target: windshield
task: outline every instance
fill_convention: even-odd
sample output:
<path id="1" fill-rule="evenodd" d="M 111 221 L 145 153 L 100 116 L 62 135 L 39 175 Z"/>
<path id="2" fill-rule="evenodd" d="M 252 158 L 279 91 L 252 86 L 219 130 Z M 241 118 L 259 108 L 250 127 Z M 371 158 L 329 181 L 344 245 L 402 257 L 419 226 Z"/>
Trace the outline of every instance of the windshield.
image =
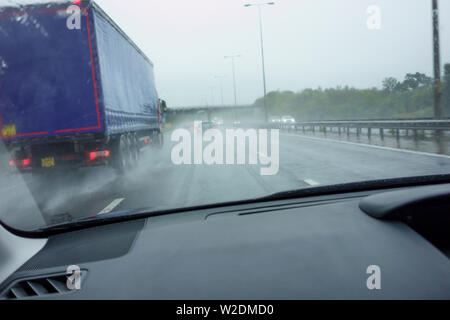
<path id="1" fill-rule="evenodd" d="M 430 1 L 414 0 L 346 0 L 299 1 L 281 0 L 275 2 L 202 0 L 142 1 L 97 0 L 91 1 L 0 0 L 0 222 L 19 230 L 34 230 L 114 213 L 162 211 L 260 198 L 286 191 L 353 183 L 356 191 L 360 184 L 378 180 L 450 174 L 450 2 L 440 0 L 438 10 L 432 11 Z"/>

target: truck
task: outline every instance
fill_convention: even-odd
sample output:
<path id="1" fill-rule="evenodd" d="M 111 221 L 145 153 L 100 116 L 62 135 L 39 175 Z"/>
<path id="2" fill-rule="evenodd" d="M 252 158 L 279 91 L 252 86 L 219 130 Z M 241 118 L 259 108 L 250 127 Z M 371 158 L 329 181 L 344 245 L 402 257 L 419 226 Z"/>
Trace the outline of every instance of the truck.
<path id="1" fill-rule="evenodd" d="M 161 114 L 161 103 L 156 90 L 153 63 L 107 14 L 92 0 L 73 2 L 60 1 L 13 7 L 0 7 L 0 137 L 11 155 L 9 165 L 24 173 L 28 171 L 39 173 L 60 169 L 110 165 L 120 174 L 139 163 L 141 149 L 148 145 L 163 146 L 163 132 Z"/>

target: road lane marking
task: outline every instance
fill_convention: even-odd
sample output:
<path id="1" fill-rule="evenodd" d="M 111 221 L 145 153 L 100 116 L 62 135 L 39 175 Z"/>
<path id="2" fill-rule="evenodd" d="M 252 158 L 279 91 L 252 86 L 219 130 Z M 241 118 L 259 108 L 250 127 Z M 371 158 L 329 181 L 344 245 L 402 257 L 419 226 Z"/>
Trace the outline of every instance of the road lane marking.
<path id="1" fill-rule="evenodd" d="M 258 154 L 260 158 L 264 158 L 266 161 L 270 161 L 272 159 L 260 152 L 258 152 Z"/>
<path id="2" fill-rule="evenodd" d="M 284 135 L 297 137 L 315 140 L 318 140 L 331 142 L 335 142 L 352 145 L 368 147 L 380 149 L 385 150 L 394 151 L 419 155 L 429 156 L 450 159 L 450 156 L 448 155 L 437 154 L 417 151 L 410 150 L 406 149 L 402 149 L 382 146 L 366 144 L 364 143 L 358 143 L 333 139 L 305 136 L 297 134 L 288 134 L 284 133 Z"/>
<path id="3" fill-rule="evenodd" d="M 311 186 L 317 186 L 321 184 L 316 181 L 312 179 L 305 179 L 304 182 Z"/>
<path id="4" fill-rule="evenodd" d="M 260 158 L 264 158 L 266 161 L 270 161 L 273 160 L 266 155 L 261 152 L 257 152 L 257 153 Z M 242 149 L 242 147 L 246 149 L 247 147 L 246 143 L 242 143 L 238 138 L 237 143 Z"/>
<path id="5" fill-rule="evenodd" d="M 126 199 L 124 198 L 118 198 L 111 202 L 110 204 L 97 214 L 97 215 L 101 215 L 106 214 L 112 211 Z"/>

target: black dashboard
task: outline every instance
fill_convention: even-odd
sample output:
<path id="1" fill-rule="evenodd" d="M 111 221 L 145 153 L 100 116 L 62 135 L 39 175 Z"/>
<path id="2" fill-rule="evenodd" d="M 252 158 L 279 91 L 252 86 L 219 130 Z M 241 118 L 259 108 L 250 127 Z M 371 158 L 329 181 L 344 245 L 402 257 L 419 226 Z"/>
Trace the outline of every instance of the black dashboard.
<path id="1" fill-rule="evenodd" d="M 51 236 L 40 251 L 23 264 L 0 285 L 0 299 L 179 299 L 183 300 L 238 299 L 450 299 L 450 262 L 445 242 L 434 243 L 402 219 L 378 219 L 361 210 L 361 201 L 371 195 L 393 190 L 376 190 L 269 202 L 263 205 L 251 204 L 218 209 L 208 209 L 148 218 L 100 226 Z M 65 286 L 67 266 L 78 265 L 82 276 L 81 290 L 68 290 Z M 374 289 L 368 285 L 372 265 L 379 268 L 379 287 Z M 448 201 L 440 203 L 448 214 Z M 440 189 L 450 190 L 450 185 L 440 185 Z"/>

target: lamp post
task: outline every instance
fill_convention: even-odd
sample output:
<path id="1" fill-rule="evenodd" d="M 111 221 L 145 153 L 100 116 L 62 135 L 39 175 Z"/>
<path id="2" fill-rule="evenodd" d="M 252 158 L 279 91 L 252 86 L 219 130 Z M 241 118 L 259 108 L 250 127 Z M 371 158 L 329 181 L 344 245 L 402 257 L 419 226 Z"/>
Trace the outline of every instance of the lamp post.
<path id="1" fill-rule="evenodd" d="M 267 92 L 266 82 L 265 67 L 264 43 L 263 36 L 263 31 L 262 18 L 261 7 L 265 5 L 275 5 L 275 3 L 273 2 L 268 2 L 264 3 L 252 3 L 246 4 L 243 6 L 248 7 L 256 6 L 258 9 L 259 18 L 260 36 L 261 51 L 262 67 L 263 81 L 264 99 L 263 97 L 264 103 L 265 121 L 268 122 L 268 114 L 266 98 Z"/>
<path id="2" fill-rule="evenodd" d="M 432 6 L 433 28 L 433 47 L 434 81 L 434 119 L 442 119 L 443 114 L 442 109 L 442 85 L 441 81 L 440 50 L 439 25 L 439 17 L 438 0 L 432 0 Z M 439 153 L 444 154 L 446 149 L 442 138 L 443 135 L 441 130 L 437 130 L 436 134 L 437 144 L 438 142 Z"/>
<path id="3" fill-rule="evenodd" d="M 227 59 L 231 59 L 232 63 L 233 82 L 234 94 L 234 99 L 235 107 L 237 104 L 237 98 L 236 81 L 235 64 L 235 59 L 241 57 L 241 55 L 233 55 L 231 56 L 226 56 L 223 58 Z"/>
<path id="4" fill-rule="evenodd" d="M 223 86 L 223 80 L 227 77 L 223 75 L 216 75 L 218 76 L 214 76 L 214 78 L 219 80 L 220 84 L 221 96 L 221 104 L 223 107 L 224 103 Z"/>
<path id="5" fill-rule="evenodd" d="M 434 70 L 434 90 L 435 94 L 434 101 L 434 115 L 436 119 L 441 119 L 442 117 L 441 101 L 442 95 L 441 75 L 440 64 L 440 50 L 439 27 L 439 19 L 438 0 L 432 0 L 433 29 L 433 48 Z"/>

